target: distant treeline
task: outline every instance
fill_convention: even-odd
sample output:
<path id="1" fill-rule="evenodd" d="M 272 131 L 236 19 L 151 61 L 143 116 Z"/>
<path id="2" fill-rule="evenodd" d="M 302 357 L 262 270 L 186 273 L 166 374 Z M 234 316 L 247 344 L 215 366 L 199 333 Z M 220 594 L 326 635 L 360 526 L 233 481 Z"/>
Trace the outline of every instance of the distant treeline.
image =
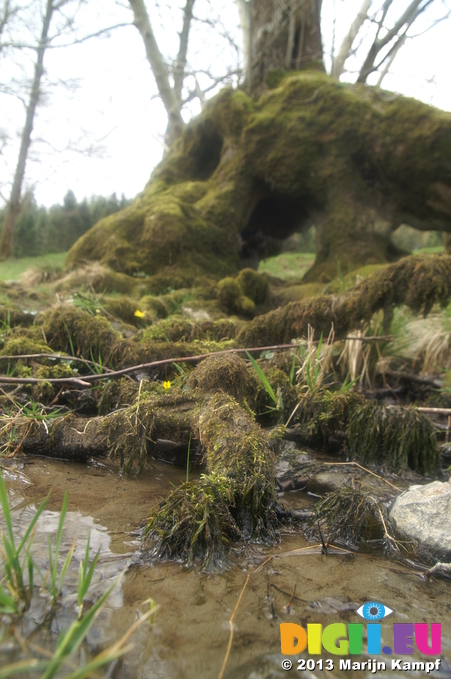
<path id="1" fill-rule="evenodd" d="M 67 251 L 76 241 L 81 236 L 102 218 L 120 210 L 133 202 L 122 195 L 119 200 L 114 192 L 110 197 L 93 196 L 78 203 L 73 191 L 69 190 L 64 197 L 62 205 L 58 204 L 54 205 L 49 208 L 38 206 L 32 192 L 28 192 L 24 197 L 22 211 L 18 219 L 14 234 L 13 252 L 15 257 L 38 256 L 43 254 Z M 2 228 L 6 209 L 2 208 L 0 212 L 0 233 Z"/>

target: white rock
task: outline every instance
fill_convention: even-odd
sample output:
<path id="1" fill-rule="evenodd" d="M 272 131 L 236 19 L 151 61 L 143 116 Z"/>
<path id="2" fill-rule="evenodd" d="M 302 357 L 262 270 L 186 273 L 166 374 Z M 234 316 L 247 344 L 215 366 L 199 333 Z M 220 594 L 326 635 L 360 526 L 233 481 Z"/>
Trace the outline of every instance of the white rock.
<path id="1" fill-rule="evenodd" d="M 451 558 L 451 480 L 445 483 L 437 481 L 422 486 L 418 485 L 412 486 L 397 498 L 390 512 L 390 518 L 399 534 L 405 538 L 417 541 L 423 549 L 429 552 L 435 557 L 448 560 Z"/>

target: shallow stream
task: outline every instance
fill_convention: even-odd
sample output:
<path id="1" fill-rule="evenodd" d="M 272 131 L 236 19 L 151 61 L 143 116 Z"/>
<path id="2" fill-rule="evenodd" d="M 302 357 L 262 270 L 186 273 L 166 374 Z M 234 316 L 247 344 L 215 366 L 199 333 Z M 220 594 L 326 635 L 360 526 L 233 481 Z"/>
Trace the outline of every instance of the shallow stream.
<path id="1" fill-rule="evenodd" d="M 393 641 L 392 622 L 440 622 L 442 626 L 442 659 L 440 671 L 427 675 L 444 679 L 451 676 L 451 582 L 434 578 L 428 580 L 416 569 L 376 552 L 352 554 L 333 549 L 326 555 L 295 533 L 286 532 L 271 550 L 258 545 L 233 551 L 234 566 L 222 575 L 206 575 L 177 563 L 150 564 L 139 559 L 140 541 L 134 532 L 150 512 L 150 508 L 184 480 L 186 471 L 155 461 L 138 480 L 120 476 L 111 463 L 79 464 L 28 458 L 23 465 L 5 472 L 12 506 L 20 506 L 13 514 L 18 533 L 29 523 L 35 508 L 50 491 L 50 499 L 34 538 L 34 555 L 44 563 L 47 556 L 47 534 L 55 535 L 65 490 L 69 489 L 69 509 L 64 528 L 63 555 L 77 536 L 75 556 L 63 589 L 63 606 L 45 628 L 43 604 L 36 603 L 27 618 L 39 646 L 53 645 L 58 631 L 73 621 L 76 596 L 78 563 L 83 557 L 88 531 L 91 536 L 92 556 L 99 548 L 101 553 L 91 592 L 93 600 L 128 566 L 126 573 L 97 620 L 81 653 L 80 660 L 120 637 L 148 607 L 143 602 L 151 597 L 159 606 L 152 624 L 144 623 L 133 636 L 134 649 L 98 676 L 120 679 L 218 679 L 228 646 L 230 633 L 229 621 L 242 593 L 234 618 L 233 641 L 224 674 L 225 679 L 276 679 L 280 677 L 303 676 L 307 679 L 350 676 L 349 671 L 339 669 L 339 655 L 308 656 L 304 651 L 302 658 L 322 659 L 324 669 L 297 671 L 297 657 L 292 655 L 293 669 L 283 671 L 280 649 L 280 622 L 291 622 L 302 625 L 364 622 L 354 612 L 363 602 L 375 599 L 395 610 L 395 615 L 382 624 L 382 647 Z M 392 670 L 390 656 L 379 655 L 375 659 L 386 662 L 386 670 L 378 672 L 381 677 L 423 677 L 425 672 Z M 303 492 L 284 493 L 282 502 L 291 508 L 308 506 L 313 501 Z M 3 643 L 0 647 L 0 666 L 12 661 L 13 648 Z M 403 660 L 429 660 L 416 651 L 414 656 L 404 656 Z M 371 671 L 353 671 L 355 677 L 374 676 Z M 366 661 L 364 639 L 362 656 L 351 657 L 353 661 Z M 333 660 L 334 670 L 325 669 L 326 658 Z M 21 633 L 26 637 L 32 630 L 22 628 Z"/>

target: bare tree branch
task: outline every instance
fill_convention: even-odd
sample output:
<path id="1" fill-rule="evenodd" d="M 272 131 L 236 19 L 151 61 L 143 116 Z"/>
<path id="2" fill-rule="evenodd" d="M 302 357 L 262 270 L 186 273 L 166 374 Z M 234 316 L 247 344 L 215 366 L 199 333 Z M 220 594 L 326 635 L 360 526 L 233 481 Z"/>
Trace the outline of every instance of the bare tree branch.
<path id="1" fill-rule="evenodd" d="M 181 135 L 184 123 L 181 115 L 179 102 L 175 93 L 170 84 L 167 67 L 164 61 L 156 40 L 145 5 L 143 0 L 129 0 L 134 16 L 134 24 L 139 31 L 144 43 L 147 57 L 157 84 L 158 90 L 169 119 L 169 127 L 168 142 L 170 143 Z"/>
<path id="2" fill-rule="evenodd" d="M 186 0 L 186 3 L 183 14 L 183 23 L 182 30 L 180 34 L 180 38 L 179 49 L 176 62 L 173 73 L 174 81 L 174 91 L 178 100 L 181 101 L 183 83 L 184 81 L 187 58 L 188 42 L 190 29 L 193 16 L 193 8 L 195 0 Z"/>
<path id="3" fill-rule="evenodd" d="M 433 0 L 413 0 L 396 22 L 391 29 L 387 31 L 383 38 L 379 38 L 379 34 L 382 27 L 382 22 L 385 17 L 387 11 L 393 0 L 387 0 L 383 9 L 383 17 L 379 23 L 379 28 L 374 41 L 361 68 L 357 82 L 365 83 L 370 73 L 376 70 L 375 63 L 376 57 L 383 48 L 397 36 L 405 25 L 409 25 L 430 5 Z"/>
<path id="4" fill-rule="evenodd" d="M 109 33 L 109 32 L 118 28 L 135 26 L 135 23 L 126 22 L 122 23 L 119 23 L 100 30 L 69 42 L 60 44 L 49 44 L 47 49 L 57 49 L 69 47 L 79 44 L 81 44 L 91 39 L 96 38 Z M 5 42 L 0 45 L 0 47 L 7 47 L 17 49 L 25 49 L 36 50 L 36 44 L 17 42 Z M 63 31 L 59 31 L 57 35 L 51 37 L 49 40 L 54 40 Z"/>
<path id="5" fill-rule="evenodd" d="M 334 77 L 338 79 L 344 70 L 344 65 L 346 60 L 350 55 L 353 43 L 364 22 L 368 17 L 368 12 L 371 6 L 372 0 L 363 0 L 363 3 L 357 15 L 351 25 L 347 34 L 343 40 L 337 55 L 334 59 L 331 74 Z"/>

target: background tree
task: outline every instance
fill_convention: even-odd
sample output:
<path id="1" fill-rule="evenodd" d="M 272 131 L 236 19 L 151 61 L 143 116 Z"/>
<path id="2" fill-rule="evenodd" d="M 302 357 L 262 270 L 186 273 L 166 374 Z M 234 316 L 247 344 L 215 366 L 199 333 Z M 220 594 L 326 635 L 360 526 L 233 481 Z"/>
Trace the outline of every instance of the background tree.
<path id="1" fill-rule="evenodd" d="M 114 192 L 110 197 L 94 196 L 78 202 L 73 191 L 69 190 L 64 197 L 63 204 L 54 204 L 49 208 L 38 206 L 33 191 L 29 189 L 23 195 L 20 213 L 17 220 L 13 248 L 13 256 L 18 257 L 40 256 L 49 253 L 65 252 L 87 231 L 101 219 L 126 207 L 132 202 L 123 195 L 119 200 Z M 3 207 L 0 211 L 0 231 L 3 226 L 7 209 Z"/>
<path id="2" fill-rule="evenodd" d="M 55 37 L 60 35 L 64 28 L 72 24 L 72 17 L 68 18 L 62 14 L 62 9 L 72 1 L 70 0 L 60 0 L 56 2 L 52 0 L 46 0 L 43 12 L 40 33 L 35 49 L 36 58 L 34 64 L 34 72 L 31 83 L 26 108 L 25 121 L 21 136 L 20 149 L 2 231 L 0 238 L 0 258 L 7 258 L 12 256 L 13 250 L 13 239 L 15 226 L 21 209 L 21 199 L 27 159 L 32 141 L 32 134 L 36 112 L 42 92 L 41 87 L 44 70 L 44 57 L 49 45 Z M 51 23 L 58 14 L 60 21 L 53 36 L 50 32 Z"/>
<path id="3" fill-rule="evenodd" d="M 219 6 L 217 11 L 210 5 L 210 15 L 199 18 L 194 15 L 195 0 L 186 0 L 181 14 L 181 29 L 178 35 L 178 47 L 176 55 L 170 59 L 161 52 L 144 0 L 128 0 L 133 13 L 134 23 L 142 38 L 149 64 L 153 73 L 160 97 L 168 117 L 168 125 L 165 138 L 166 147 L 170 146 L 181 134 L 184 124 L 182 113 L 183 108 L 195 99 L 199 99 L 202 105 L 205 101 L 206 95 L 216 89 L 218 85 L 233 81 L 240 73 L 240 69 L 230 64 L 226 65 L 220 73 L 216 73 L 204 63 L 203 67 L 192 65 L 189 69 L 188 58 L 189 46 L 194 23 L 204 23 L 215 31 L 219 42 L 231 43 L 238 53 L 238 48 L 234 43 L 232 36 L 222 33 L 219 19 Z M 192 85 L 188 90 L 185 85 L 188 76 L 192 81 Z M 199 74 L 203 74 L 204 85 L 200 84 Z"/>

